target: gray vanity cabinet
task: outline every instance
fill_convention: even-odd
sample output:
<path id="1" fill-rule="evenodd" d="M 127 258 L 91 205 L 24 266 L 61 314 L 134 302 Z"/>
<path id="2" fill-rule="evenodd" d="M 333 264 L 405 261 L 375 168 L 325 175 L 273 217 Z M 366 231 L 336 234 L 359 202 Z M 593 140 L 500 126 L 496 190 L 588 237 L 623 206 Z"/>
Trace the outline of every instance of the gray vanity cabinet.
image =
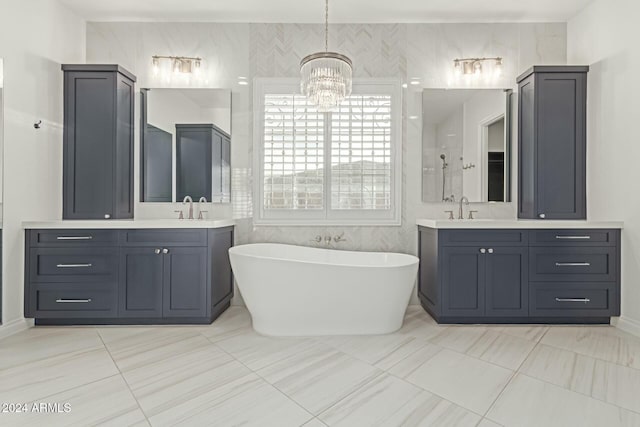
<path id="1" fill-rule="evenodd" d="M 419 251 L 420 263 L 418 293 L 422 306 L 440 323 L 608 323 L 611 316 L 620 315 L 620 230 L 539 230 L 435 229 L 419 226 Z"/>
<path id="2" fill-rule="evenodd" d="M 164 255 L 163 296 L 163 317 L 200 317 L 206 315 L 207 287 L 207 247 L 169 247 Z"/>
<path id="3" fill-rule="evenodd" d="M 484 245 L 484 247 L 476 246 L 445 246 L 441 248 L 441 257 L 442 281 L 448 285 L 442 291 L 441 316 L 458 317 L 475 317 L 526 316 L 528 312 L 527 299 L 527 248 Z"/>
<path id="4" fill-rule="evenodd" d="M 61 65 L 64 72 L 64 100 L 63 219 L 117 219 L 133 217 L 133 145 L 134 88 L 135 76 L 118 65 Z"/>
<path id="5" fill-rule="evenodd" d="M 518 77 L 519 93 L 519 139 L 519 192 L 518 217 L 532 219 L 586 219 L 586 107 L 588 66 L 534 66 Z"/>
<path id="6" fill-rule="evenodd" d="M 141 165 L 141 201 L 146 202 L 172 202 L 172 167 L 173 137 L 170 133 L 151 125 L 145 125 L 145 128 L 141 151 L 142 158 Z"/>
<path id="7" fill-rule="evenodd" d="M 228 307 L 233 294 L 233 281 L 228 252 L 233 243 L 233 226 L 213 229 L 139 229 L 113 230 L 26 230 L 25 317 L 34 317 L 37 324 L 156 324 L 179 323 L 210 323 Z"/>
<path id="8" fill-rule="evenodd" d="M 161 251 L 151 247 L 127 247 L 120 250 L 119 312 L 123 317 L 138 318 L 161 318 L 163 314 L 163 259 Z"/>

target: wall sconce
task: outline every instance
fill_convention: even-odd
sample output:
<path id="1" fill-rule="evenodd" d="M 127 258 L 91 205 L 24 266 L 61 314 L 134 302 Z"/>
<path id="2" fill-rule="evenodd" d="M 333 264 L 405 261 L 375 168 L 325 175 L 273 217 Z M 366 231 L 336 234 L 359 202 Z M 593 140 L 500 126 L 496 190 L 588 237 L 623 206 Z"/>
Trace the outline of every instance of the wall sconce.
<path id="1" fill-rule="evenodd" d="M 483 72 L 483 63 L 488 62 L 493 62 L 493 71 L 495 76 L 500 76 L 502 73 L 503 59 L 500 57 L 490 57 L 488 58 L 485 57 L 481 58 L 458 58 L 454 60 L 454 72 L 456 76 L 464 75 L 467 76 L 480 76 Z"/>
<path id="2" fill-rule="evenodd" d="M 170 65 L 170 70 L 176 74 L 199 74 L 201 67 L 202 58 L 198 57 L 167 56 L 166 56 L 154 55 L 152 58 L 153 74 L 157 76 L 160 72 L 162 61 L 168 61 Z"/>

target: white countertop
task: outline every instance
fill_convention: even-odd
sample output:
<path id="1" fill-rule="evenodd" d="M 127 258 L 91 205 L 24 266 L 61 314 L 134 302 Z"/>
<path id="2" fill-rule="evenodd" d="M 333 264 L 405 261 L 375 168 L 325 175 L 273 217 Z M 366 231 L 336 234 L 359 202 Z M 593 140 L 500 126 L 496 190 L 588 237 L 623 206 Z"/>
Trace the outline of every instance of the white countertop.
<path id="1" fill-rule="evenodd" d="M 463 220 L 433 219 L 417 219 L 416 224 L 420 226 L 437 229 L 623 229 L 623 222 L 619 221 L 599 221 L 577 220 L 533 220 L 485 219 Z"/>
<path id="2" fill-rule="evenodd" d="M 221 228 L 235 225 L 235 220 L 229 219 L 183 220 L 171 219 L 128 220 L 69 220 L 47 221 L 26 221 L 21 224 L 24 229 L 157 229 L 171 229 L 182 228 L 186 229 L 201 228 Z"/>

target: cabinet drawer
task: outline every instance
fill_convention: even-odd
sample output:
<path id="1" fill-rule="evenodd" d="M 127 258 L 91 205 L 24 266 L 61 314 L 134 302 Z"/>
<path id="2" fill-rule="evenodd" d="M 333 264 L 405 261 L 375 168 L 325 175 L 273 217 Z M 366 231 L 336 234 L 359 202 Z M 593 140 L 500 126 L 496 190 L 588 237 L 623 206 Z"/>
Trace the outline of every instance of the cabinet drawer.
<path id="1" fill-rule="evenodd" d="M 439 240 L 443 246 L 484 246 L 488 247 L 493 246 L 527 246 L 528 233 L 523 230 L 505 230 L 484 229 L 480 230 L 439 230 Z"/>
<path id="2" fill-rule="evenodd" d="M 598 281 L 603 282 L 616 280 L 616 250 L 612 247 L 534 247 L 530 247 L 530 281 Z"/>
<path id="3" fill-rule="evenodd" d="M 38 317 L 112 317 L 116 315 L 117 309 L 115 288 L 111 289 L 100 289 L 72 290 L 68 289 L 64 286 L 54 287 L 40 288 L 36 290 L 36 308 Z"/>
<path id="4" fill-rule="evenodd" d="M 618 239 L 619 230 L 593 230 L 575 229 L 573 230 L 534 230 L 530 231 L 529 239 L 531 246 L 616 246 Z"/>
<path id="5" fill-rule="evenodd" d="M 113 280 L 117 277 L 118 269 L 117 248 L 36 248 L 30 249 L 29 264 L 29 281 L 34 282 L 100 282 Z"/>
<path id="6" fill-rule="evenodd" d="M 530 316 L 539 316 L 569 317 L 576 316 L 607 316 L 616 315 L 617 309 L 616 296 L 613 284 L 601 283 L 531 283 L 530 290 Z"/>
<path id="7" fill-rule="evenodd" d="M 121 231 L 122 244 L 126 246 L 155 246 L 159 247 L 176 246 L 206 246 L 207 242 L 207 229 L 165 229 L 161 230 L 155 229 L 148 230 L 125 230 Z"/>
<path id="8" fill-rule="evenodd" d="M 30 238 L 29 243 L 31 247 L 38 246 L 73 247 L 102 246 L 117 246 L 117 230 L 94 230 L 72 229 L 69 230 L 30 230 Z"/>

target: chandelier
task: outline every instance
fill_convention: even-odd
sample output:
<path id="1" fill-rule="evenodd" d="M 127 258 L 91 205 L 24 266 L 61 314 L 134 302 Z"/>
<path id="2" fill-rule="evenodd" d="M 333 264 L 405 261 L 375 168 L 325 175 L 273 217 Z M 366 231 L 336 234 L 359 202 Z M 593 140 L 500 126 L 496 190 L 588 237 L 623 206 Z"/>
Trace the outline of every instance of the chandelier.
<path id="1" fill-rule="evenodd" d="M 328 51 L 328 4 L 329 0 L 325 0 L 325 51 L 311 54 L 303 58 L 300 64 L 301 74 L 301 92 L 322 112 L 330 111 L 338 107 L 343 100 L 351 94 L 352 88 L 352 62 L 347 56 L 337 53 Z"/>

